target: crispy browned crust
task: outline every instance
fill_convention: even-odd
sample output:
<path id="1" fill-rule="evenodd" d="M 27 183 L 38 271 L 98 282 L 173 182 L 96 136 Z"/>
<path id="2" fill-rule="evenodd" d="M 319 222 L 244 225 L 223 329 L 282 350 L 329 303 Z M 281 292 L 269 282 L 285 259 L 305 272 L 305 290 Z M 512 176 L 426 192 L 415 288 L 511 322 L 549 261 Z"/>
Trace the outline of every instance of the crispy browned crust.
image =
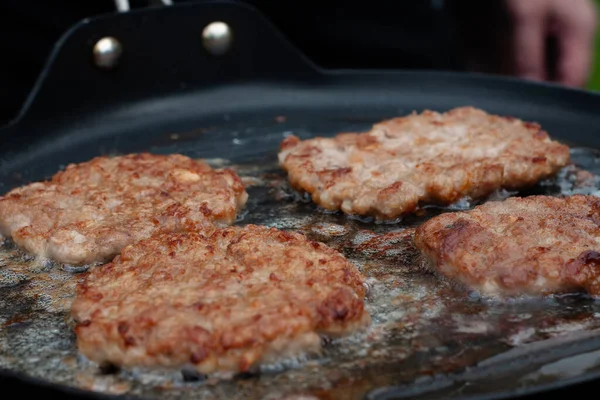
<path id="1" fill-rule="evenodd" d="M 370 131 L 362 134 L 345 133 L 332 138 L 316 138 L 302 141 L 292 135 L 283 141 L 279 155 L 280 166 L 288 172 L 289 180 L 294 189 L 310 193 L 313 201 L 325 209 L 342 211 L 348 214 L 375 216 L 379 220 L 392 219 L 415 210 L 420 203 L 450 204 L 464 197 L 481 198 L 501 188 L 516 189 L 532 185 L 544 178 L 550 177 L 569 162 L 569 148 L 550 139 L 538 124 L 525 122 L 518 119 L 491 115 L 472 107 L 456 108 L 443 114 L 431 111 L 385 121 L 375 125 Z"/>
<path id="2" fill-rule="evenodd" d="M 214 171 L 207 164 L 181 155 L 155 155 L 144 153 L 111 158 L 99 156 L 88 162 L 69 165 L 66 169 L 54 175 L 50 181 L 34 183 L 11 191 L 0 199 L 0 235 L 11 237 L 19 246 L 36 255 L 51 258 L 63 263 L 80 264 L 110 260 L 125 246 L 158 232 L 180 231 L 187 229 L 200 229 L 214 222 L 228 224 L 234 223 L 238 210 L 246 203 L 247 195 L 239 177 L 230 170 Z"/>
<path id="3" fill-rule="evenodd" d="M 162 234 L 129 246 L 111 263 L 93 270 L 78 290 L 72 309 L 73 315 L 78 324 L 76 330 L 79 350 L 91 360 L 125 366 L 193 367 L 203 373 L 218 371 L 246 371 L 256 364 L 320 350 L 319 334 L 334 335 L 346 334 L 366 325 L 371 320 L 364 306 L 365 289 L 361 273 L 339 253 L 323 244 L 311 241 L 299 234 L 250 225 L 242 228 L 234 227 L 214 230 L 212 234 L 191 233 Z"/>
<path id="4" fill-rule="evenodd" d="M 571 197 L 559 198 L 544 196 L 535 196 L 524 198 L 510 198 L 501 202 L 488 202 L 468 212 L 445 213 L 430 220 L 418 228 L 415 235 L 415 243 L 428 259 L 432 268 L 444 275 L 487 295 L 534 295 L 566 292 L 585 291 L 594 296 L 600 295 L 600 197 L 576 195 Z"/>

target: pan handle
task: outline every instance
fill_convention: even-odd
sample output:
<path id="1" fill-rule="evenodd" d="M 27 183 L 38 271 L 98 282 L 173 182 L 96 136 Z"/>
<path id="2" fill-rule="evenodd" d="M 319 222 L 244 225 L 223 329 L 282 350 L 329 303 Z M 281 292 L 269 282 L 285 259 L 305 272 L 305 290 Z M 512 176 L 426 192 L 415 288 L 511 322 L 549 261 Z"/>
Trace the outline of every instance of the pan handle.
<path id="1" fill-rule="evenodd" d="M 129 106 L 143 100 L 209 89 L 216 86 L 262 82 L 300 82 L 314 79 L 320 75 L 320 70 L 302 54 L 257 10 L 245 4 L 227 1 L 212 1 L 132 10 L 84 20 L 69 30 L 57 43 L 44 69 L 16 119 L 12 124 L 39 126 L 63 117 L 72 119 L 81 114 L 89 114 L 99 110 Z"/>
<path id="2" fill-rule="evenodd" d="M 130 10 L 131 8 L 129 2 L 129 0 L 114 0 L 115 5 L 116 9 L 120 12 L 125 12 Z M 172 0 L 160 0 L 160 4 L 161 3 L 166 6 L 169 6 L 173 4 Z"/>

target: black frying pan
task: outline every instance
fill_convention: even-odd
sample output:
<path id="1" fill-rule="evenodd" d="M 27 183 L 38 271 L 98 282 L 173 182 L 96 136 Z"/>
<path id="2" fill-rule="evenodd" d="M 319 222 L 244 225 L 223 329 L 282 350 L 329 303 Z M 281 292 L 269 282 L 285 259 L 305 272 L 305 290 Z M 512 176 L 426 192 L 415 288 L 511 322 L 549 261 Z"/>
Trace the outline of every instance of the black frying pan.
<path id="1" fill-rule="evenodd" d="M 299 54 L 261 15 L 248 7 L 225 2 L 215 2 L 145 10 L 87 20 L 70 30 L 58 43 L 18 119 L 0 132 L 0 193 L 25 183 L 46 178 L 68 163 L 85 161 L 97 155 L 147 151 L 163 153 L 176 152 L 199 158 L 219 158 L 238 168 L 241 174 L 275 180 L 250 188 L 249 210 L 242 223 L 261 223 L 309 232 L 315 224 L 332 223 L 348 226 L 355 238 L 366 229 L 375 235 L 399 228 L 354 221 L 339 215 L 319 215 L 312 206 L 274 198 L 272 188 L 286 181 L 274 162 L 279 143 L 288 131 L 303 137 L 364 130 L 378 120 L 425 109 L 444 111 L 457 106 L 472 105 L 490 112 L 539 122 L 554 137 L 578 148 L 573 158 L 579 166 L 596 172 L 596 149 L 600 149 L 600 96 L 594 93 L 489 76 L 413 71 L 391 72 L 323 71 Z M 286 379 L 287 372 L 238 377 L 233 382 L 218 384 L 201 382 L 201 377 L 183 379 L 175 389 L 141 389 L 135 393 L 150 397 L 231 397 L 235 395 L 273 399 L 291 393 L 305 393 L 317 398 L 380 399 L 403 398 L 473 398 L 484 399 L 547 395 L 548 389 L 573 394 L 575 390 L 595 388 L 600 372 L 594 353 L 600 349 L 600 324 L 595 321 L 600 306 L 591 300 L 567 297 L 544 303 L 490 307 L 475 302 L 453 312 L 468 316 L 486 309 L 499 332 L 482 337 L 473 332 L 452 337 L 440 362 L 434 362 L 435 354 L 422 348 L 419 336 L 409 338 L 402 329 L 387 339 L 388 352 L 382 362 L 365 362 L 332 379 L 335 363 L 309 375 L 296 365 L 297 377 Z M 32 306 L 31 299 L 22 297 L 23 286 L 0 288 L 0 364 L 2 389 L 17 388 L 21 393 L 56 394 L 80 398 L 106 397 L 84 389 L 80 381 L 68 379 L 51 371 L 83 368 L 77 363 L 70 367 L 55 355 L 75 351 L 65 312 L 48 313 Z M 514 347 L 501 340 L 505 329 L 512 329 L 515 315 L 531 314 L 532 327 L 576 326 L 560 335 L 539 337 L 530 343 Z M 213 21 L 226 21 L 234 35 L 230 50 L 216 57 L 202 45 L 202 29 Z M 119 39 L 124 49 L 116 69 L 97 68 L 91 55 L 95 42 L 108 35 Z M 401 277 L 415 284 L 440 285 L 429 277 L 421 277 L 408 272 Z M 331 241 L 353 260 L 361 257 L 346 243 Z M 382 260 L 382 268 L 400 268 L 405 259 Z M 335 360 L 346 344 L 334 344 L 329 354 Z M 428 340 L 447 336 L 441 321 L 438 329 Z M 463 294 L 454 294 L 454 303 L 468 303 Z M 541 376 L 534 374 L 554 368 L 560 372 Z M 524 382 L 519 379 L 532 374 L 540 378 Z M 394 351 L 410 354 L 395 361 Z M 273 388 L 272 398 L 264 393 L 270 384 Z M 327 382 L 314 383 L 321 373 Z"/>

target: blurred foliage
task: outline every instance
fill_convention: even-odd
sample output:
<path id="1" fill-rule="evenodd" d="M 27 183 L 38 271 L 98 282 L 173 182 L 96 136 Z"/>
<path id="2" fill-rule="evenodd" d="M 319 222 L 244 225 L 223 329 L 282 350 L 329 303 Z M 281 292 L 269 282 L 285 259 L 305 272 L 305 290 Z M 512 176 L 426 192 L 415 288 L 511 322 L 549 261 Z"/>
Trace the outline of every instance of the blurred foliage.
<path id="1" fill-rule="evenodd" d="M 600 91 L 600 28 L 596 35 L 595 47 L 594 58 L 594 62 L 592 74 L 588 83 L 588 88 L 593 90 Z M 600 0 L 595 0 L 597 4 L 600 10 Z"/>

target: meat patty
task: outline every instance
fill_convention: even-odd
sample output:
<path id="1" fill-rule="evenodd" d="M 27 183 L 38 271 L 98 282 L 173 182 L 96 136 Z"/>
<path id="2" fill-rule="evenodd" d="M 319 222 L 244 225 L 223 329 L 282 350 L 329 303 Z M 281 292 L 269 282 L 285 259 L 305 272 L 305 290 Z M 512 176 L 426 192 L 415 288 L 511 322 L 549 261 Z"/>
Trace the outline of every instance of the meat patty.
<path id="1" fill-rule="evenodd" d="M 192 367 L 202 373 L 247 371 L 257 364 L 320 350 L 320 334 L 336 336 L 349 333 L 369 323 L 370 319 L 363 302 L 365 291 L 362 277 L 356 268 L 337 252 L 323 244 L 310 241 L 302 235 L 258 226 L 250 225 L 242 228 L 236 227 L 217 229 L 211 234 L 193 232 L 161 234 L 127 247 L 111 263 L 93 270 L 83 284 L 79 285 L 72 309 L 73 315 L 78 324 L 76 329 L 79 351 L 93 361 L 129 367 L 137 366 Z"/>
<path id="2" fill-rule="evenodd" d="M 525 122 L 518 119 L 498 116 L 470 107 L 454 109 L 442 114 L 430 111 L 380 122 L 367 133 L 340 134 L 333 138 L 316 138 L 302 141 L 292 135 L 282 142 L 279 163 L 288 173 L 290 183 L 296 190 L 308 192 L 315 203 L 328 210 L 341 210 L 345 213 L 364 216 L 373 216 L 380 220 L 393 219 L 415 210 L 420 203 L 451 204 L 464 197 L 481 198 L 501 188 L 517 189 L 532 185 L 544 178 L 552 176 L 570 161 L 569 148 L 550 139 L 538 124 Z"/>
<path id="3" fill-rule="evenodd" d="M 235 221 L 237 212 L 246 202 L 247 194 L 238 176 L 230 170 L 215 171 L 205 163 L 180 155 L 154 155 L 145 153 L 114 157 L 97 157 L 88 162 L 70 165 L 63 171 L 57 173 L 49 181 L 33 183 L 13 190 L 0 199 L 0 235 L 11 237 L 20 246 L 38 256 L 69 264 L 83 264 L 110 260 L 125 246 L 158 232 L 181 231 L 187 229 L 201 229 L 214 223 L 230 224 Z"/>
<path id="4" fill-rule="evenodd" d="M 429 261 L 432 268 L 447 277 L 489 296 L 541 295 L 553 293 L 584 291 L 595 296 L 600 295 L 600 198 L 593 196 L 576 195 L 571 197 L 559 198 L 547 196 L 535 196 L 523 198 L 510 198 L 503 201 L 489 202 L 465 212 L 445 213 L 428 221 L 416 230 L 415 243 Z"/>

